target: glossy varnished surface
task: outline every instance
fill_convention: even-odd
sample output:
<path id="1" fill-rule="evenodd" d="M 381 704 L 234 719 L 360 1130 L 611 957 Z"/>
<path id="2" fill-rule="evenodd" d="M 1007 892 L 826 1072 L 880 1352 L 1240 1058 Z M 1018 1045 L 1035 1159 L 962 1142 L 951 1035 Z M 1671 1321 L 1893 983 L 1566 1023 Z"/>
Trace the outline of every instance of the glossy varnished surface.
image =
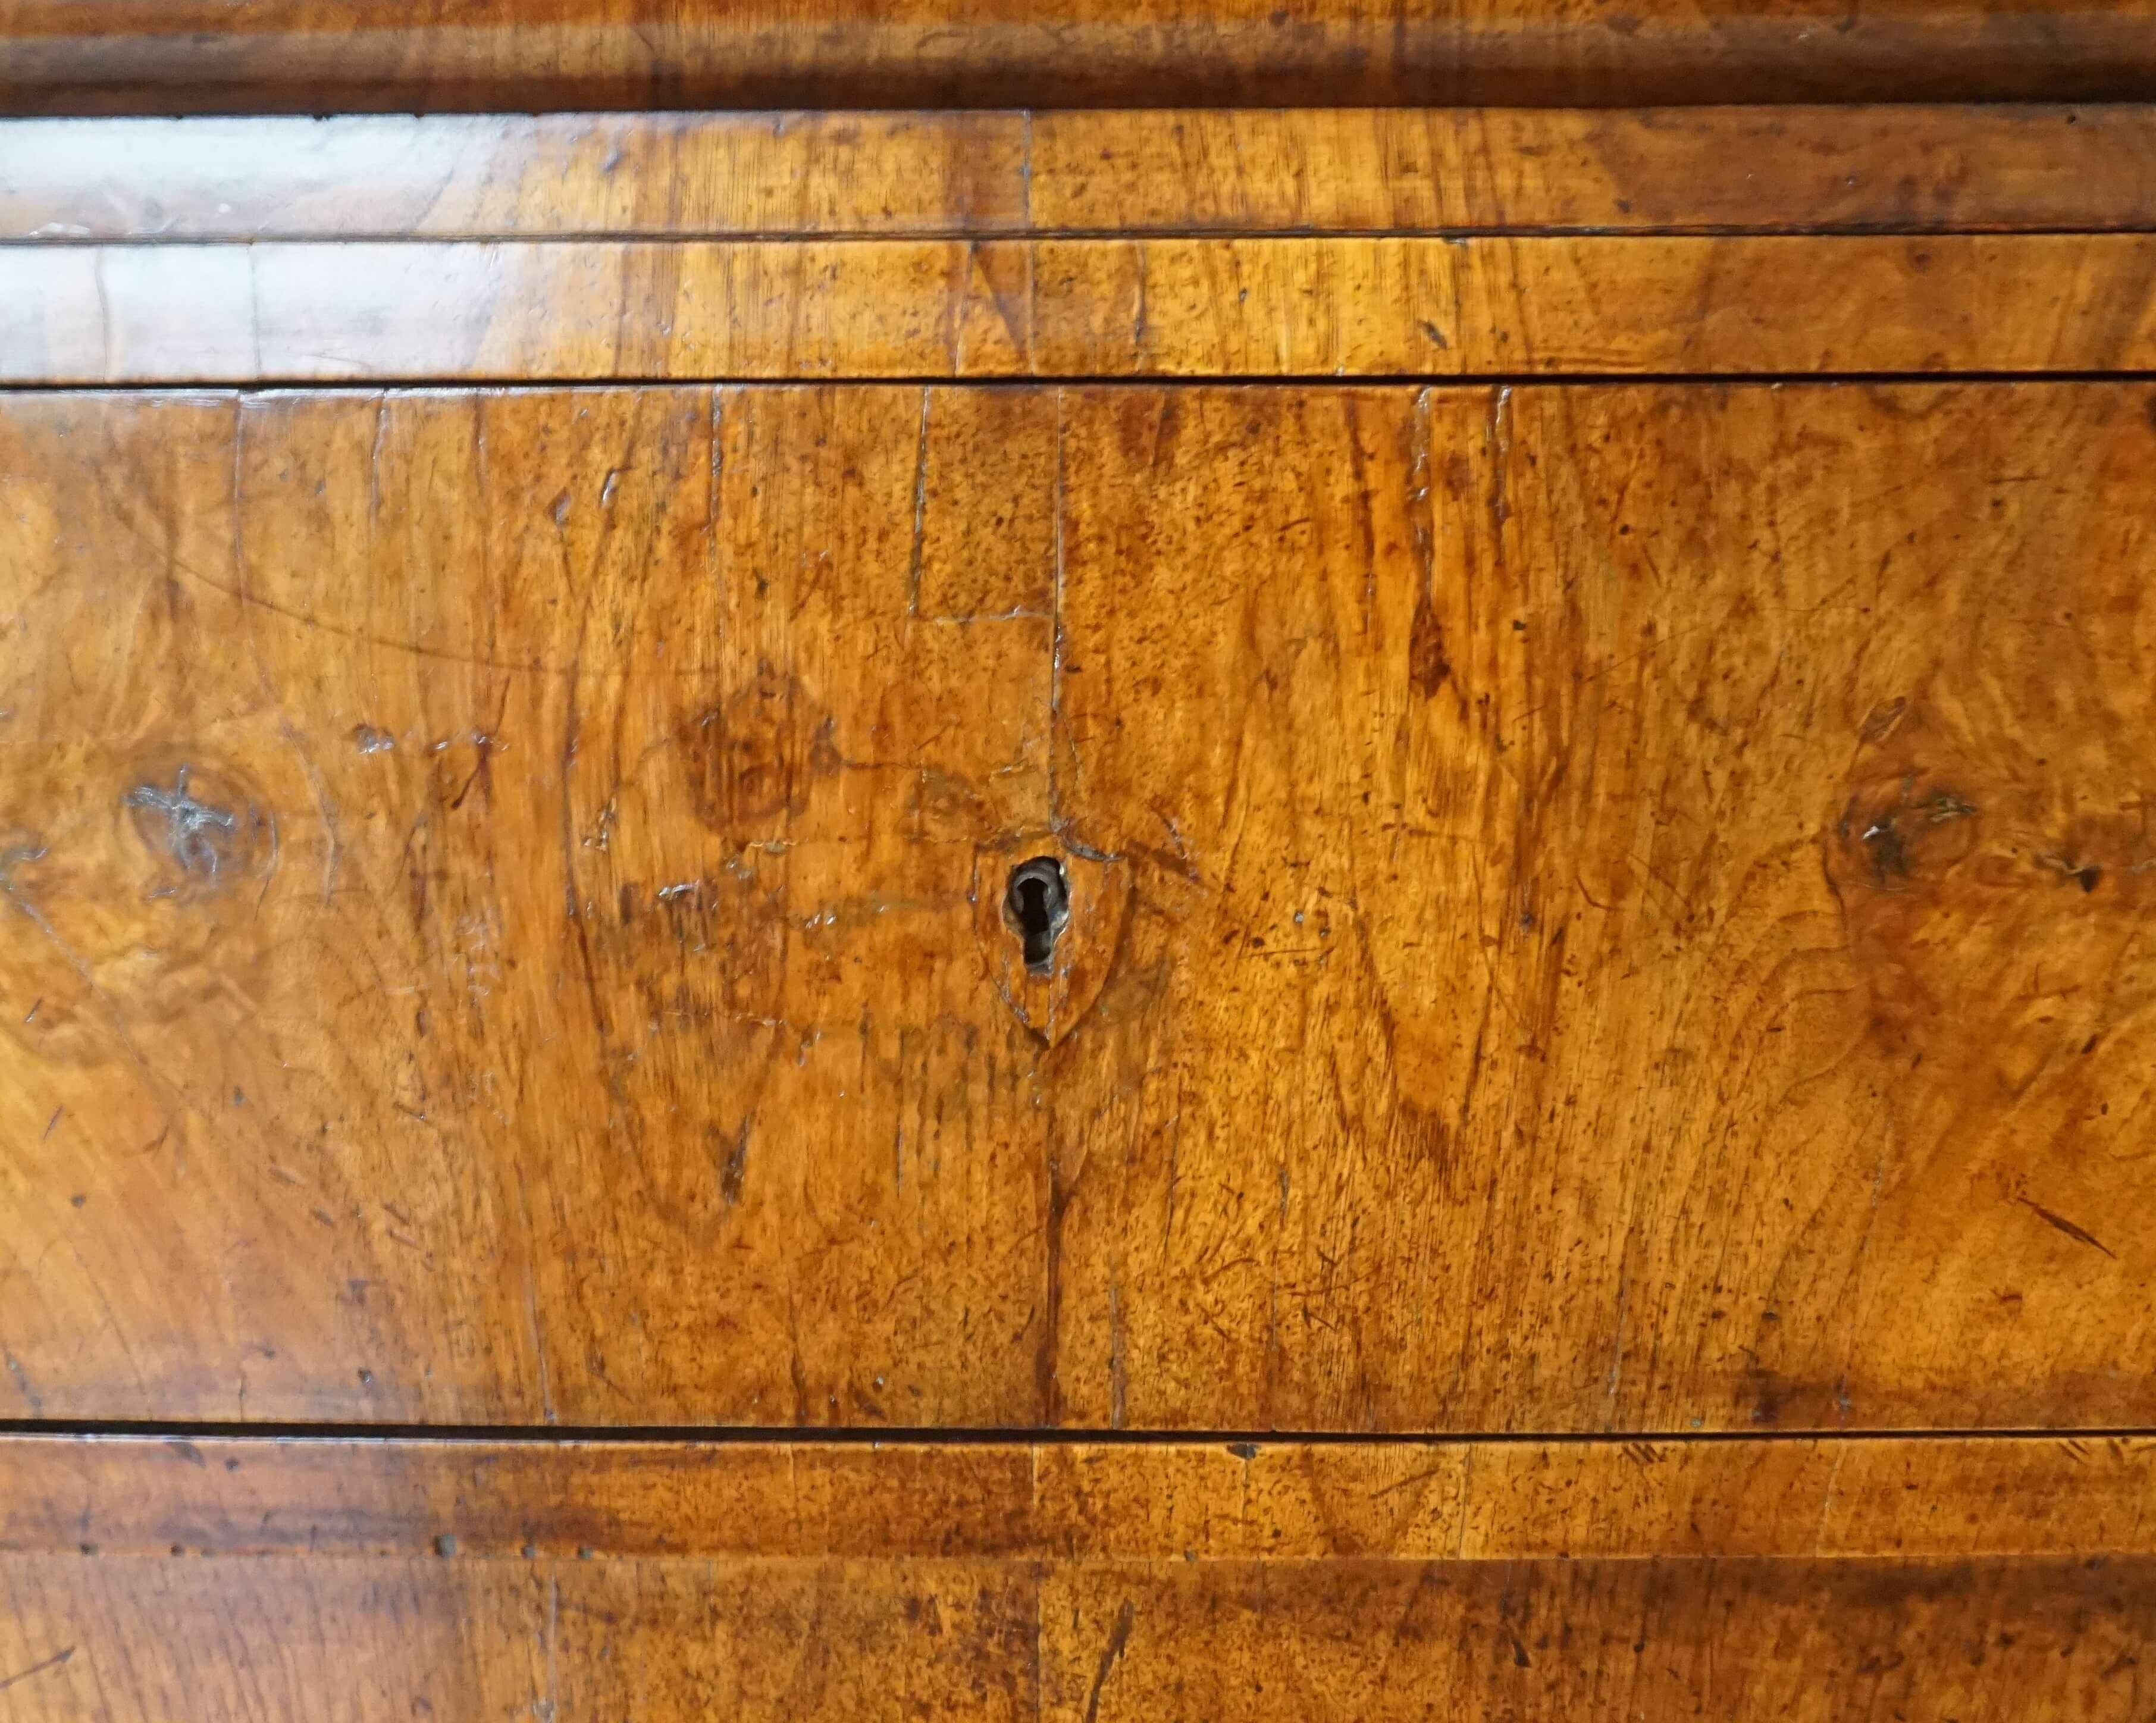
<path id="1" fill-rule="evenodd" d="M 938 113 L 0 122 L 0 232 L 19 242 L 0 248 L 0 382 L 32 385 L 870 378 L 1460 377 L 2132 372 L 2152 364 L 2152 110 L 2075 108 Z"/>
<path id="2" fill-rule="evenodd" d="M 1118 1446 L 111 1441 L 0 1440 L 0 1698 L 26 1723 L 94 1718 L 708 1717 L 715 1703 L 747 1718 L 1290 1719 L 1446 1715 L 1474 1723 L 1587 1711 L 1811 1719 L 2137 1719 L 2146 1705 L 2141 1656 L 2155 1627 L 2148 1444 L 2102 1440 Z"/>
<path id="3" fill-rule="evenodd" d="M 0 228 L 8 238 L 55 240 L 322 238 L 490 238 L 557 235 L 885 235 L 1023 231 L 1028 191 L 1028 116 L 1008 112 L 850 114 L 815 111 L 776 115 L 566 114 L 163 120 L 0 121 Z"/>
<path id="4" fill-rule="evenodd" d="M 2133 1723 L 2145 1716 L 2156 1565 L 2146 1557 L 2015 1562 L 1750 1561 L 1449 1564 L 1409 1561 L 1045 1563 L 930 1559 L 906 1562 L 268 1558 L 228 1561 L 72 1556 L 0 1561 L 0 1696 L 24 1723 L 208 1723 L 316 1716 L 399 1723 L 413 1716 L 706 1719 L 714 1710 L 765 1723 L 950 1716 L 1046 1723 L 1303 1723 L 1312 1718 L 1426 1719 L 1438 1695 L 1446 1717 L 1470 1723 L 1589 1713 L 1923 1723 Z"/>
<path id="5" fill-rule="evenodd" d="M 2156 429 L 2140 387 L 764 389 L 183 397 L 17 397 L 5 407 L 7 867 L 7 1406 L 48 1416 L 1457 1430 L 2131 1426 L 2149 1422 L 2148 1172 L 2138 1121 L 2151 993 L 2137 941 L 2148 860 L 2134 764 L 2148 744 L 2138 497 Z M 998 905 L 1012 863 L 1060 854 L 1075 897 L 1053 982 L 1029 979 Z"/>
<path id="6" fill-rule="evenodd" d="M 12 1172 L 69 1184 L 61 1215 L 109 1219 L 117 1254 L 75 1285 L 41 1271 L 28 1290 L 45 1341 L 9 1344 L 26 1401 L 113 1409 L 453 1417 L 1021 1423 L 1030 1418 L 1045 1179 L 1027 1035 L 984 985 L 970 893 L 981 855 L 1044 821 L 1050 651 L 1045 541 L 960 615 L 921 608 L 912 580 L 922 402 L 917 391 L 857 396 L 653 391 L 590 394 L 14 403 L 16 526 L 62 553 L 17 613 L 13 737 L 44 736 L 8 812 L 18 972 L 44 1003 L 18 1024 L 104 1148 Z M 71 1385 L 61 1338 L 119 1291 L 165 1307 Z M 118 726 L 46 729 L 89 666 Z M 191 1243 L 176 1211 L 201 1200 L 248 1218 Z M 300 1331 L 376 1336 L 367 1358 L 317 1356 Z M 939 421 L 936 458 L 967 464 L 963 404 Z M 1006 445 L 976 469 L 1045 489 Z M 129 638 L 62 644 L 94 615 L 120 620 Z M 282 1335 L 261 1320 L 275 1306 L 311 1310 Z M 150 1286 L 169 1274 L 189 1290 L 177 1306 Z M 116 769 L 119 800 L 81 787 Z M 83 1189 L 93 1162 L 119 1182 Z"/>
<path id="7" fill-rule="evenodd" d="M 1158 238 L 1132 239 L 259 244 L 0 248 L 0 384 L 872 378 L 1458 377 L 2098 372 L 2156 369 L 2156 234 L 1899 237 Z"/>
<path id="8" fill-rule="evenodd" d="M 2156 112 L 2141 105 L 1718 108 L 1663 110 L 1287 110 L 742 115 L 580 114 L 0 122 L 0 234 L 10 238 L 130 240 L 925 236 L 1106 232 L 1789 232 L 2147 229 L 2156 218 Z"/>
<path id="9" fill-rule="evenodd" d="M 663 0 L 500 0 L 414 8 L 378 0 L 10 0 L 0 11 L 0 100 L 13 111 L 144 113 L 824 105 L 1496 103 L 1615 105 L 1679 102 L 2148 99 L 2156 85 L 2144 0 L 1995 0 L 1952 8 L 1932 0 L 1879 0 L 1856 8 L 1816 0 L 1639 0 L 1615 16 L 1586 0 L 1505 6 L 1491 0 L 1312 0 L 1291 13 L 1265 0 L 1221 0 L 1201 8 L 1169 0 L 970 0 L 870 4 L 863 0 L 766 0 L 696 8 Z"/>
<path id="10" fill-rule="evenodd" d="M 0 1437 L 0 1553 L 26 1556 L 90 1550 L 100 1556 L 569 1557 L 899 1561 L 932 1557 L 1084 1561 L 1308 1561 L 1353 1558 L 1469 1563 L 1537 1560 L 1753 1558 L 1953 1560 L 2156 1556 L 2156 1445 L 2145 1438 L 1977 1437 L 1565 1441 L 1045 1443 L 907 1441 L 277 1438 Z"/>
<path id="11" fill-rule="evenodd" d="M 1094 1030 L 1107 1108 L 1057 1137 L 1059 1418 L 1147 1426 L 1201 1400 L 1242 1423 L 1393 1425 L 1416 1403 L 1466 1428 L 2144 1422 L 2148 1255 L 2139 1081 L 2149 999 L 2138 948 L 2147 866 L 2133 761 L 2150 716 L 2139 680 L 2143 536 L 2126 496 L 2156 441 L 2141 389 L 2001 387 L 1098 392 L 1065 398 L 1061 814 L 1088 844 L 1131 856 L 1137 914 Z"/>
<path id="12" fill-rule="evenodd" d="M 1457 1718 L 2143 1719 L 2156 1593 L 2147 953 L 2149 543 L 2152 110 L 1856 108 L 1674 111 L 1017 111 L 0 123 L 0 1716 L 29 1723 L 469 1718 L 1197 1723 Z M 1196 80 L 1211 101 L 1304 92 L 1728 95 L 2130 89 L 2146 72 L 2138 3 L 2097 13 L 639 13 L 608 0 L 428 13 L 0 2 L 0 107 L 705 102 L 716 90 L 1121 100 Z M 1069 915 L 1045 975 L 1029 971 L 1006 883 L 1060 864 Z"/>

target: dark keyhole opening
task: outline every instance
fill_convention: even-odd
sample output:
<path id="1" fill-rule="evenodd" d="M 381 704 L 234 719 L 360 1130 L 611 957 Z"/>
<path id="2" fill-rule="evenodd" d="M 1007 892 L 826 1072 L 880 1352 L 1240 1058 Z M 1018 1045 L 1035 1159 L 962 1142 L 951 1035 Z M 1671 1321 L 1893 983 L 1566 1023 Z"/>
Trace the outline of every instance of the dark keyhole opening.
<path id="1" fill-rule="evenodd" d="M 1069 918 L 1069 888 L 1061 863 L 1053 858 L 1040 856 L 1021 864 L 1011 871 L 1003 906 L 1007 923 L 1022 939 L 1025 967 L 1031 974 L 1045 976 L 1052 972 L 1055 946 Z"/>

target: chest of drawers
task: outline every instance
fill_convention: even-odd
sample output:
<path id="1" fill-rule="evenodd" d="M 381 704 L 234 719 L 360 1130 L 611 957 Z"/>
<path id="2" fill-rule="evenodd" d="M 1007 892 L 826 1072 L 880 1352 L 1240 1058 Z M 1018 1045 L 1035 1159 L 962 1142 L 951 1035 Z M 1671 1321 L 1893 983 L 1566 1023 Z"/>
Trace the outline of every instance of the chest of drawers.
<path id="1" fill-rule="evenodd" d="M 2152 1613 L 2149 1054 L 2150 474 L 2156 470 L 2148 110 L 1883 107 L 1665 111 L 1293 110 L 15 121 L 0 131 L 0 1695 L 23 1716 L 2138 1716 Z"/>

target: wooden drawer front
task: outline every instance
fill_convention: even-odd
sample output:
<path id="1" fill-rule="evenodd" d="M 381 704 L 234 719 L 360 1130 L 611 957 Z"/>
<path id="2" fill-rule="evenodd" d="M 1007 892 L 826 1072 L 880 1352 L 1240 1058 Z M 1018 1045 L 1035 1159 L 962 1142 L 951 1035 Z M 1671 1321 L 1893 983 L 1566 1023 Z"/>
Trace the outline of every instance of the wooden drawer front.
<path id="1" fill-rule="evenodd" d="M 0 798 L 7 1362 L 0 1411 L 78 1417 L 1556 1431 L 2147 1423 L 2153 1162 L 2139 1141 L 2156 974 L 2139 935 L 2149 892 L 2147 502 L 2156 392 L 2135 384 L 1882 386 L 737 387 L 206 396 L 14 395 L 0 403 Z M 1060 859 L 1074 898 L 1053 981 L 1028 976 L 999 904 L 1011 866 Z"/>

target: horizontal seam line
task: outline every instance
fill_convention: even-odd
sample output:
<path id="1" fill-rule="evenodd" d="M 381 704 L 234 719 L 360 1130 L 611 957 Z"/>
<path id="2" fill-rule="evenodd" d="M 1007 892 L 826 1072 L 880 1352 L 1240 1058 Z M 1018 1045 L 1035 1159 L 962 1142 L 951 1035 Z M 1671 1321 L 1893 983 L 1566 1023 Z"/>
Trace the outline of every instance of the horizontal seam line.
<path id="1" fill-rule="evenodd" d="M 336 378 L 278 375 L 239 382 L 219 377 L 0 382 L 0 396 L 79 395 L 134 397 L 193 395 L 367 394 L 422 391 L 459 393 L 532 393 L 601 389 L 859 387 L 983 389 L 1250 387 L 1332 389 L 1633 387 L 1940 386 L 1982 384 L 2145 382 L 2156 378 L 2156 363 L 2146 368 L 1997 370 L 1983 368 L 1888 371 L 1509 372 L 1250 373 L 1224 372 L 1147 374 L 1023 373 L 970 376 L 948 373 L 755 375 L 716 373 L 670 375 L 629 374 L 514 379 L 429 372 Z"/>
<path id="2" fill-rule="evenodd" d="M 930 226 L 886 229 L 587 229 L 421 232 L 367 230 L 208 234 L 11 234 L 0 238 L 0 251 L 106 249 L 235 249 L 263 245 L 324 248 L 357 244 L 401 247 L 734 244 L 783 245 L 1032 241 L 1132 242 L 1160 239 L 1238 242 L 1409 238 L 1454 239 L 1644 239 L 1676 238 L 1774 239 L 2136 237 L 2156 232 L 2156 219 L 2142 215 L 2113 223 L 2036 223 L 1971 220 L 1925 226 L 1901 222 L 1761 220 L 1738 223 L 1678 222 L 1634 225 L 1584 221 L 1384 227 L 1322 224 L 1201 227 L 1175 224 L 1081 227 Z"/>
<path id="3" fill-rule="evenodd" d="M 667 1425 L 597 1425 L 410 1423 L 33 1418 L 0 1420 L 0 1440 L 26 1437 L 218 1440 L 482 1443 L 535 1446 L 585 1444 L 977 1446 L 989 1445 L 1157 1447 L 1178 1445 L 1435 1447 L 1478 1445 L 1630 1446 L 1642 1443 L 1694 1446 L 1865 1441 L 1916 1443 L 2143 1439 L 2156 1436 L 2156 1426 L 1586 1432 L 1353 1432 L 1337 1430 L 1092 1429 L 1080 1428 Z"/>

